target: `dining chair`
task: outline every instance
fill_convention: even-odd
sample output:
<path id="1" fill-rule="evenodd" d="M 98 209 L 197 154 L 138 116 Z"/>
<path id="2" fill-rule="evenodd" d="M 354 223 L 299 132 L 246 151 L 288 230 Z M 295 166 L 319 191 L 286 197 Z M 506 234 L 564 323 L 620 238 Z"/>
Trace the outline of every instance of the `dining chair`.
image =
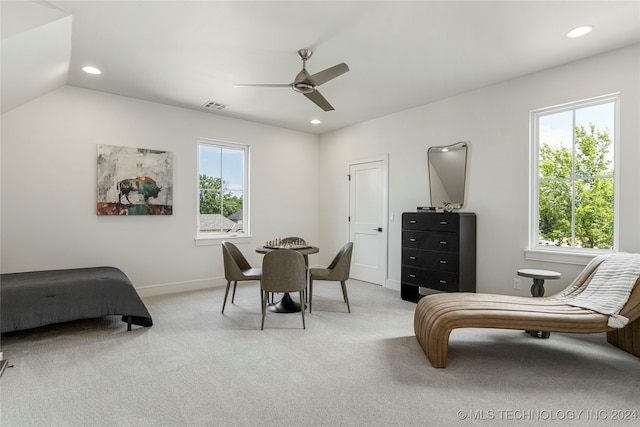
<path id="1" fill-rule="evenodd" d="M 262 268 L 252 268 L 249 263 L 238 248 L 232 242 L 224 241 L 222 244 L 225 278 L 227 282 L 222 309 L 223 314 L 231 284 L 233 281 L 233 290 L 231 303 L 233 304 L 238 281 L 260 280 L 262 276 Z"/>
<path id="2" fill-rule="evenodd" d="M 309 312 L 311 313 L 312 308 L 313 288 L 313 280 L 338 281 L 341 283 L 343 298 L 347 305 L 348 311 L 350 314 L 350 307 L 346 285 L 346 282 L 349 278 L 351 261 L 353 249 L 353 242 L 348 242 L 342 247 L 328 267 L 324 268 L 311 268 L 309 272 Z"/>
<path id="3" fill-rule="evenodd" d="M 303 304 L 306 285 L 307 272 L 305 263 L 304 256 L 295 250 L 282 249 L 269 252 L 264 256 L 262 268 L 262 277 L 260 281 L 262 302 L 262 315 L 261 330 L 263 330 L 266 310 L 267 301 L 269 293 L 280 292 L 299 292 L 301 304 Z M 306 329 L 304 313 L 304 305 L 301 310 L 302 317 L 303 329 Z"/>

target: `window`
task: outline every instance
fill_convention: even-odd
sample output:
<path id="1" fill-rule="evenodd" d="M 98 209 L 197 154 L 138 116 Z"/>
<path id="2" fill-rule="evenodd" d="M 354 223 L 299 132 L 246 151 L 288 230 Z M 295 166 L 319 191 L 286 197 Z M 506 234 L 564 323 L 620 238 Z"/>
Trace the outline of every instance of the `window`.
<path id="1" fill-rule="evenodd" d="M 248 164 L 249 146 L 211 140 L 199 139 L 199 171 L 198 232 L 199 236 L 223 237 L 248 235 L 249 226 L 248 219 Z"/>
<path id="2" fill-rule="evenodd" d="M 615 250 L 616 246 L 614 225 L 615 219 L 615 128 L 618 100 L 618 96 L 607 96 L 562 106 L 535 111 L 531 115 L 533 172 L 531 242 L 531 249 L 568 249 L 574 251 Z"/>

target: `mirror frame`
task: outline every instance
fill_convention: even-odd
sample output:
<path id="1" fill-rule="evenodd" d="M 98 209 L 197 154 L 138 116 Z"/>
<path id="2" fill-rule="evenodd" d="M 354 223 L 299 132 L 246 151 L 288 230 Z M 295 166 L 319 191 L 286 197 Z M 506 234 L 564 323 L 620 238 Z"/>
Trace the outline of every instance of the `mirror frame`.
<path id="1" fill-rule="evenodd" d="M 450 151 L 455 151 L 464 150 L 464 163 L 462 173 L 462 191 L 461 200 L 459 201 L 452 202 L 452 206 L 454 209 L 458 209 L 462 207 L 464 203 L 466 188 L 466 181 L 468 157 L 468 143 L 463 141 L 462 141 L 446 146 L 433 146 L 428 149 L 427 154 L 427 160 L 429 184 L 429 193 L 431 207 L 444 208 L 442 201 L 439 205 L 434 204 L 433 200 L 432 171 L 432 153 Z"/>

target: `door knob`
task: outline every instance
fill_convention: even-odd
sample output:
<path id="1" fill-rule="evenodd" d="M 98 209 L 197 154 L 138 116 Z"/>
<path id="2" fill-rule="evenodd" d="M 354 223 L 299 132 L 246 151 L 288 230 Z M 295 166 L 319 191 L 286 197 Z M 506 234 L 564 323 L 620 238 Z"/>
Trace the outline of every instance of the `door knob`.
<path id="1" fill-rule="evenodd" d="M 373 228 L 374 231 L 382 232 L 383 231 L 382 227 L 377 227 L 379 228 Z"/>

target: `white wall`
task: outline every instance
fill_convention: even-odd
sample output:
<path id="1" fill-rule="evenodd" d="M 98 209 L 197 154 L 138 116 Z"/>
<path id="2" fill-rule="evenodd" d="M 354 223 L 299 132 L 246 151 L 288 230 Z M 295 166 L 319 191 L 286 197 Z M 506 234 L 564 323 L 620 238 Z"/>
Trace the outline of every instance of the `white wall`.
<path id="1" fill-rule="evenodd" d="M 528 244 L 529 192 L 529 115 L 531 110 L 621 91 L 620 124 L 620 245 L 620 251 L 640 252 L 640 195 L 637 189 L 640 184 L 640 44 L 553 69 L 544 71 L 322 135 L 320 139 L 320 229 L 328 232 L 320 235 L 320 247 L 340 247 L 348 233 L 346 220 L 348 188 L 344 178 L 347 161 L 389 153 L 389 216 L 396 220 L 389 223 L 389 250 L 387 286 L 399 289 L 400 277 L 401 214 L 429 204 L 426 152 L 429 146 L 469 141 L 470 153 L 465 205 L 462 210 L 477 213 L 477 291 L 530 296 L 528 282 L 523 280 L 521 291 L 512 290 L 512 281 L 518 268 L 542 268 L 560 271 L 563 275 L 562 280 L 546 282 L 547 294 L 566 287 L 583 267 L 576 265 L 525 261 L 524 251 Z"/>
<path id="2" fill-rule="evenodd" d="M 318 240 L 318 136 L 280 128 L 73 87 L 65 86 L 2 115 L 1 176 L 2 191 L 1 224 L 1 267 L 3 273 L 35 270 L 110 265 L 121 268 L 144 294 L 209 286 L 219 283 L 223 274 L 221 246 L 195 246 L 197 191 L 197 137 L 205 137 L 251 145 L 251 184 L 252 238 L 239 246 L 254 266 L 262 261 L 253 249 L 272 238 L 296 234 L 316 244 Z M 96 154 L 99 143 L 171 151 L 174 155 L 174 213 L 170 216 L 105 217 L 96 215 Z"/>
<path id="3" fill-rule="evenodd" d="M 525 261 L 523 252 L 528 240 L 529 142 L 529 110 L 621 91 L 620 250 L 640 253 L 640 119 L 640 46 L 635 46 L 545 71 L 346 128 L 319 137 L 309 134 L 72 87 L 62 88 L 2 115 L 1 167 L 1 267 L 2 273 L 41 269 L 112 265 L 122 268 L 144 295 L 166 290 L 184 289 L 219 284 L 223 273 L 219 246 L 194 245 L 197 172 L 197 136 L 252 144 L 251 186 L 253 238 L 240 246 L 254 265 L 262 260 L 252 249 L 271 238 L 287 235 L 300 235 L 324 248 L 339 248 L 347 237 L 347 162 L 389 153 L 389 212 L 396 220 L 389 223 L 388 287 L 399 288 L 401 213 L 429 203 L 425 152 L 430 146 L 466 141 L 470 144 L 469 178 L 464 210 L 478 214 L 478 291 L 529 295 L 526 280 L 519 293 L 511 288 L 517 268 L 532 267 L 561 270 L 564 279 L 546 284 L 548 293 L 566 286 L 582 266 Z M 99 217 L 95 214 L 96 188 L 96 145 L 107 144 L 173 151 L 174 155 L 174 215 L 164 217 Z M 335 251 L 323 250 L 310 263 L 328 264 Z"/>

